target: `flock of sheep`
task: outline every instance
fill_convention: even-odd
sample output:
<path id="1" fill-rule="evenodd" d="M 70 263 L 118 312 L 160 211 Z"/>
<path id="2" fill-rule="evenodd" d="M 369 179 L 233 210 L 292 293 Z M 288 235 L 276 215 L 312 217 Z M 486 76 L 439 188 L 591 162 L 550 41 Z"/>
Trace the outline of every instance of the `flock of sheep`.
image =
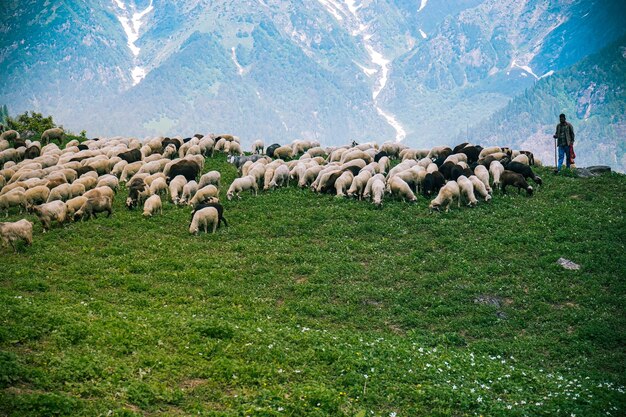
<path id="1" fill-rule="evenodd" d="M 241 175 L 230 184 L 226 195 L 227 199 L 240 198 L 243 191 L 249 191 L 256 196 L 260 188 L 265 191 L 295 183 L 319 193 L 332 193 L 338 196 L 370 200 L 379 208 L 387 196 L 414 203 L 420 193 L 431 200 L 429 210 L 449 210 L 452 203 L 476 206 L 479 198 L 489 202 L 495 188 L 517 187 L 532 195 L 533 189 L 525 180 L 529 178 L 541 185 L 541 179 L 533 173 L 531 166 L 541 164 L 530 152 L 494 147 L 485 148 L 465 143 L 453 148 L 443 146 L 430 149 L 412 149 L 397 143 L 369 143 L 338 147 L 323 148 L 316 142 L 297 140 L 288 145 L 273 144 L 265 148 L 263 141 L 254 141 L 251 155 L 243 155 L 238 137 L 230 135 L 196 135 L 191 138 L 150 138 L 143 140 L 128 138 L 91 139 L 81 143 L 73 139 L 62 148 L 48 139 L 62 140 L 63 132 L 56 131 L 46 135 L 47 143 L 20 141 L 17 131 L 4 132 L 0 140 L 0 212 L 16 208 L 21 213 L 25 210 L 36 215 L 46 232 L 53 224 L 88 219 L 100 213 L 111 215 L 114 198 L 121 184 L 128 189 L 127 208 L 143 207 L 143 216 L 151 216 L 162 212 L 162 198 L 169 198 L 175 205 L 188 205 L 194 208 L 189 233 L 215 231 L 222 222 L 227 225 L 219 198 L 221 175 L 217 170 L 202 174 L 206 157 L 218 152 L 226 153 Z M 0 222 L 0 234 L 4 246 L 21 240 L 31 245 L 33 224 L 25 218 L 16 222 Z M 401 160 L 392 169 L 391 160 Z"/>

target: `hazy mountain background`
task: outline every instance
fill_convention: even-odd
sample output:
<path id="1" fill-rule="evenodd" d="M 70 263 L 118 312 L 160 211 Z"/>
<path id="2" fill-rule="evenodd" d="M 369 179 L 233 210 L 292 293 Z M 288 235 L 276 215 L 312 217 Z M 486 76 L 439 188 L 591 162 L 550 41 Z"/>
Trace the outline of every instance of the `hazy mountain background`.
<path id="1" fill-rule="evenodd" d="M 19 1 L 5 0 L 0 3 L 0 104 L 6 104 L 12 115 L 31 110 L 53 115 L 57 122 L 74 131 L 86 129 L 89 136 L 116 135 L 191 135 L 195 133 L 228 132 L 239 135 L 246 146 L 255 139 L 282 143 L 301 138 L 316 139 L 326 145 L 369 140 L 401 140 L 413 147 L 470 142 L 510 144 L 537 152 L 547 162 L 552 161 L 552 134 L 560 112 L 567 113 L 577 132 L 578 165 L 604 163 L 626 171 L 625 142 L 626 6 L 622 0 L 588 1 L 448 0 L 309 0 L 305 1 L 251 0 L 151 0 Z"/>

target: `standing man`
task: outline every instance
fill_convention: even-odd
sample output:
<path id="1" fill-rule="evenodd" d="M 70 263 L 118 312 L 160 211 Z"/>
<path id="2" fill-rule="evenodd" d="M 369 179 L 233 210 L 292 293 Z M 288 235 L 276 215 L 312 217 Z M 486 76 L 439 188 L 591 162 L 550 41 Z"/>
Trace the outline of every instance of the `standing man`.
<path id="1" fill-rule="evenodd" d="M 559 172 L 561 168 L 564 158 L 566 158 L 566 167 L 569 168 L 571 163 L 570 150 L 575 138 L 574 130 L 572 124 L 566 121 L 566 117 L 563 113 L 559 115 L 560 123 L 556 127 L 556 131 L 553 137 L 557 140 L 558 150 L 558 162 L 556 171 Z"/>

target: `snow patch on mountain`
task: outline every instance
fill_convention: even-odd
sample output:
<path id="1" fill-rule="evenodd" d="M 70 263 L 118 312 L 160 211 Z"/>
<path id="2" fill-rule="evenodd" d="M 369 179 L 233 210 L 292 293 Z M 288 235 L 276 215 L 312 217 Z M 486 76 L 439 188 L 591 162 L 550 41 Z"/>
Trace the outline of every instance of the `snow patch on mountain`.
<path id="1" fill-rule="evenodd" d="M 237 67 L 238 73 L 240 76 L 244 74 L 245 73 L 245 69 L 242 67 L 238 61 L 236 53 L 235 47 L 231 47 L 231 53 L 232 59 L 236 67 Z"/>
<path id="2" fill-rule="evenodd" d="M 139 31 L 144 22 L 143 21 L 144 17 L 154 9 L 152 1 L 150 3 L 144 10 L 137 12 L 133 3 L 130 5 L 133 10 L 132 15 L 127 9 L 125 3 L 120 0 L 112 0 L 121 12 L 115 14 L 120 22 L 127 38 L 127 44 L 135 59 L 135 63 L 137 63 L 140 50 L 141 49 L 134 44 L 139 40 Z M 131 70 L 131 74 L 133 81 L 133 86 L 138 84 L 145 77 L 146 73 L 145 69 L 137 65 Z"/>
<path id="3" fill-rule="evenodd" d="M 419 7 L 417 11 L 418 12 L 419 12 L 425 8 L 428 2 L 428 0 L 421 0 L 420 6 Z"/>

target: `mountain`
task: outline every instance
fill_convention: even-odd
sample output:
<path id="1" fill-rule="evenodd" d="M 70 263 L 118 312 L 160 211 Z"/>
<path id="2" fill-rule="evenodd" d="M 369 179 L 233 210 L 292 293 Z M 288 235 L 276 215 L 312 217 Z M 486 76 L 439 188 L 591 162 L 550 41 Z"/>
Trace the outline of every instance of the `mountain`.
<path id="1" fill-rule="evenodd" d="M 565 113 L 574 127 L 576 136 L 575 148 L 577 165 L 582 166 L 601 164 L 607 164 L 622 172 L 626 172 L 626 102 L 626 35 L 616 42 L 572 66 L 538 82 L 514 99 L 504 108 L 498 111 L 487 121 L 471 129 L 471 138 L 479 138 L 488 144 L 501 143 L 503 137 L 515 147 L 524 149 L 532 147 L 537 155 L 547 163 L 554 163 L 554 142 L 552 138 L 560 113 Z"/>
<path id="2" fill-rule="evenodd" d="M 186 135 L 211 132 L 234 132 L 247 144 L 256 139 L 283 143 L 299 138 L 317 139 L 325 144 L 340 144 L 352 140 L 403 140 L 411 146 L 427 146 L 450 142 L 463 132 L 482 123 L 525 90 L 597 52 L 623 35 L 626 9 L 619 0 L 525 0 L 463 0 L 452 2 L 441 0 L 381 0 L 375 1 L 337 0 L 228 0 L 217 2 L 206 0 L 87 0 L 80 2 L 37 0 L 26 2 L 11 0 L 0 3 L 0 104 L 7 104 L 12 114 L 30 110 L 54 115 L 55 119 L 72 130 L 86 129 L 90 135 Z"/>

